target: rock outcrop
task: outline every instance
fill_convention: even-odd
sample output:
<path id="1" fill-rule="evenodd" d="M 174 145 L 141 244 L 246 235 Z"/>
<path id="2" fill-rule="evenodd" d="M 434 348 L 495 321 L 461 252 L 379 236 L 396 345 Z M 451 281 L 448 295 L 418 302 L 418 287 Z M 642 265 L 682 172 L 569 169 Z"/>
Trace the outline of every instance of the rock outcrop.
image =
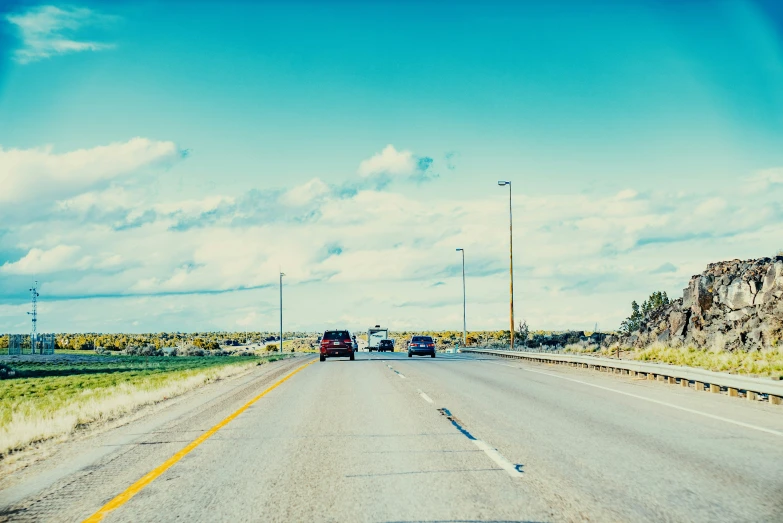
<path id="1" fill-rule="evenodd" d="M 673 345 L 683 345 L 701 348 L 712 347 L 728 350 L 754 350 L 775 346 L 782 343 L 783 335 L 783 256 L 744 261 L 734 260 L 710 264 L 703 273 L 692 277 L 681 298 L 645 315 L 639 330 L 609 341 L 618 342 L 623 345 L 641 347 L 657 341 Z"/>

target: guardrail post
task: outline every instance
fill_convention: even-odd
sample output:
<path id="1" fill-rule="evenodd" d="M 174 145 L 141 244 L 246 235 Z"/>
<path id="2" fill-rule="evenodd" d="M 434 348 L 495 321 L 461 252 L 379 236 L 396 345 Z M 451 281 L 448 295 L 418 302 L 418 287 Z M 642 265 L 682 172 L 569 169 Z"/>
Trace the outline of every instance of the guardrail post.
<path id="1" fill-rule="evenodd" d="M 689 380 L 682 378 L 681 377 L 680 383 L 682 387 L 687 388 L 688 388 L 689 384 Z"/>
<path id="2" fill-rule="evenodd" d="M 650 380 L 655 380 L 655 374 L 651 373 L 647 373 L 647 379 Z"/>
<path id="3" fill-rule="evenodd" d="M 736 388 L 732 388 L 730 387 L 726 390 L 728 390 L 728 396 L 733 397 L 738 397 L 738 391 Z"/>
<path id="4" fill-rule="evenodd" d="M 666 377 L 662 375 L 657 375 L 657 381 L 666 381 Z"/>
<path id="5" fill-rule="evenodd" d="M 704 383 L 702 382 L 696 381 L 694 386 L 695 390 L 700 391 L 704 391 L 705 389 Z"/>
<path id="6" fill-rule="evenodd" d="M 721 387 L 718 385 L 714 384 L 710 384 L 710 392 L 713 393 L 720 393 Z"/>
<path id="7" fill-rule="evenodd" d="M 746 394 L 746 398 L 751 401 L 755 401 L 759 398 L 758 397 L 757 393 L 751 391 L 747 391 Z"/>
<path id="8" fill-rule="evenodd" d="M 772 404 L 779 405 L 783 402 L 783 398 L 769 394 L 769 403 Z"/>
<path id="9" fill-rule="evenodd" d="M 676 378 L 674 377 L 668 377 L 668 384 L 676 384 Z"/>

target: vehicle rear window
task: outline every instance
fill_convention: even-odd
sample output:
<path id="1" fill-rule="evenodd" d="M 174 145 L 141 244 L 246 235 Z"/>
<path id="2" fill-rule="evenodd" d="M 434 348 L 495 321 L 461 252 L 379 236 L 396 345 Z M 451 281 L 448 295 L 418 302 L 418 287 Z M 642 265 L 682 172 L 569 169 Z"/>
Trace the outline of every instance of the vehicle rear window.
<path id="1" fill-rule="evenodd" d="M 417 342 L 421 342 L 432 343 L 433 341 L 432 337 L 426 336 L 414 336 L 411 341 Z"/>
<path id="2" fill-rule="evenodd" d="M 323 338 L 325 340 L 342 340 L 350 337 L 348 331 L 325 331 Z"/>

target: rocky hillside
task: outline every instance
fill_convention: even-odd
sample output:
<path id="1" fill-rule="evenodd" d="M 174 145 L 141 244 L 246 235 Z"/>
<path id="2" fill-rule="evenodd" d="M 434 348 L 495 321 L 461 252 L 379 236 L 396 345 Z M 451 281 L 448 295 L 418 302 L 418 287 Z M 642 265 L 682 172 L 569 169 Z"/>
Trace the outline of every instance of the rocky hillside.
<path id="1" fill-rule="evenodd" d="M 754 350 L 781 345 L 783 337 L 783 256 L 742 261 L 734 260 L 710 264 L 703 273 L 692 277 L 681 298 L 646 315 L 639 330 L 618 339 L 622 345 L 641 347 L 654 342 L 703 348 L 708 347 L 729 350 Z"/>

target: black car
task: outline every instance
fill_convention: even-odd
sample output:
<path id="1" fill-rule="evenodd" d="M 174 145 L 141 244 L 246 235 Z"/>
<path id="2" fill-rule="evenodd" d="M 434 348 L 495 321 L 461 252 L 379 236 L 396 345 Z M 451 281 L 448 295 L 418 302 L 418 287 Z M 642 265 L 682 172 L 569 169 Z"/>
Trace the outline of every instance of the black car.
<path id="1" fill-rule="evenodd" d="M 413 336 L 408 345 L 408 357 L 412 357 L 414 355 L 430 355 L 433 359 L 435 356 L 435 344 L 433 338 L 429 336 Z"/>
<path id="2" fill-rule="evenodd" d="M 380 352 L 389 351 L 394 352 L 394 340 L 390 339 L 383 339 L 385 340 L 380 340 L 378 347 L 378 352 Z"/>

